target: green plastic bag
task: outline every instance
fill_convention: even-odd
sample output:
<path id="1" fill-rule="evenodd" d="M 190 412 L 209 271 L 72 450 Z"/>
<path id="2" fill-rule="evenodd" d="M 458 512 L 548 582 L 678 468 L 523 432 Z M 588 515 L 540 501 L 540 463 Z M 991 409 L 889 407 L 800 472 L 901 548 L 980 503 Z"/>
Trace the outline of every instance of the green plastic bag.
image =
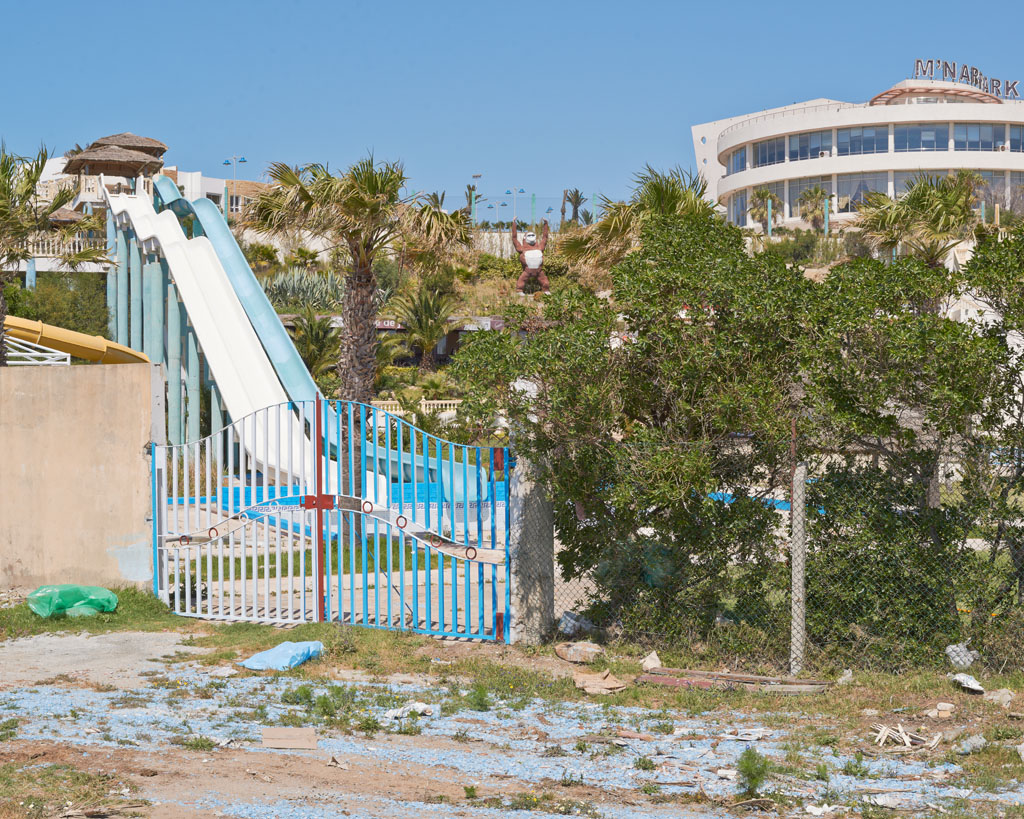
<path id="1" fill-rule="evenodd" d="M 71 617 L 92 616 L 100 612 L 110 612 L 115 610 L 118 604 L 118 598 L 113 592 L 101 587 L 62 584 L 41 586 L 28 595 L 27 601 L 30 609 L 41 617 L 46 618 L 63 613 Z"/>

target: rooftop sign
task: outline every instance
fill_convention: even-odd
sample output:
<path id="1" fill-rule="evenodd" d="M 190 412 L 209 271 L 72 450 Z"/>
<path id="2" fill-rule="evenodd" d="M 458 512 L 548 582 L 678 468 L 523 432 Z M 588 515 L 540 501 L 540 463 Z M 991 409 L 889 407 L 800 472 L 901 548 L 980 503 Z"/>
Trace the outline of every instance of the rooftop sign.
<path id="1" fill-rule="evenodd" d="M 1020 99 L 1017 87 L 1018 80 L 1003 80 L 988 77 L 975 67 L 965 63 L 959 64 L 955 61 L 915 59 L 913 79 L 925 78 L 935 80 L 954 82 L 969 85 L 998 97 L 1006 99 Z"/>

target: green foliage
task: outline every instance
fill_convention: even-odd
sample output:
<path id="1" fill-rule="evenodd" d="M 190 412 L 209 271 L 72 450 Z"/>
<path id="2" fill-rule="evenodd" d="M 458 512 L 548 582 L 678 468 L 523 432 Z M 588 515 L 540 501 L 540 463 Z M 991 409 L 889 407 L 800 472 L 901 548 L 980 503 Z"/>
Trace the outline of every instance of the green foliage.
<path id="1" fill-rule="evenodd" d="M 478 711 L 490 711 L 491 703 L 490 695 L 486 687 L 481 683 L 475 683 L 465 698 L 467 707 L 471 710 Z"/>
<path id="2" fill-rule="evenodd" d="M 656 767 L 655 763 L 647 756 L 639 756 L 634 761 L 633 767 L 637 770 L 644 771 L 653 771 Z"/>
<path id="3" fill-rule="evenodd" d="M 813 231 L 796 229 L 791 236 L 788 236 L 779 242 L 768 244 L 766 251 L 778 255 L 789 264 L 803 265 L 814 259 L 818 247 L 820 235 Z"/>
<path id="4" fill-rule="evenodd" d="M 517 258 L 503 259 L 487 253 L 481 253 L 477 259 L 476 274 L 479 278 L 490 279 L 516 279 L 520 275 L 521 266 Z"/>
<path id="5" fill-rule="evenodd" d="M 414 294 L 399 300 L 394 309 L 396 318 L 405 328 L 403 339 L 407 349 L 419 351 L 421 370 L 432 370 L 436 363 L 435 347 L 455 325 L 452 321 L 454 302 L 437 290 L 429 290 L 425 284 Z"/>
<path id="6" fill-rule="evenodd" d="M 334 367 L 337 361 L 341 335 L 339 329 L 335 327 L 330 316 L 317 316 L 313 308 L 308 306 L 294 319 L 294 325 L 290 332 L 297 351 L 312 376 L 318 378 Z"/>
<path id="7" fill-rule="evenodd" d="M 9 288 L 7 292 L 13 291 L 16 300 L 9 304 L 10 314 L 47 323 L 70 330 L 104 337 L 108 336 L 108 310 L 106 302 L 106 274 L 87 272 L 65 273 L 39 273 L 35 290 Z"/>
<path id="8" fill-rule="evenodd" d="M 752 747 L 747 747 L 740 756 L 737 762 L 737 770 L 739 774 L 739 782 L 742 795 L 748 798 L 755 798 L 767 779 L 771 771 L 771 761 Z"/>
<path id="9" fill-rule="evenodd" d="M 343 279 L 332 272 L 324 274 L 297 268 L 293 268 L 261 279 L 260 283 L 271 303 L 278 312 L 295 312 L 308 308 L 319 311 L 335 311 L 340 309 L 345 289 Z"/>

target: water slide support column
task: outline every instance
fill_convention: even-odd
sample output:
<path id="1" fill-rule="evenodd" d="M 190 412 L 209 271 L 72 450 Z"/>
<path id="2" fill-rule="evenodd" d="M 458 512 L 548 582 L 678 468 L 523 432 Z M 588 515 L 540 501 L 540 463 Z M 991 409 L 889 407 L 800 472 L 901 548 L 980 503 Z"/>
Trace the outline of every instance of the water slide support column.
<path id="1" fill-rule="evenodd" d="M 167 294 L 167 380 L 168 398 L 167 402 L 168 420 L 168 435 L 171 445 L 179 445 L 183 442 L 182 433 L 182 406 L 181 331 L 182 324 L 181 309 L 175 286 L 172 282 L 168 281 L 166 290 Z M 162 261 L 162 266 L 166 267 L 166 261 Z"/>
<path id="2" fill-rule="evenodd" d="M 206 362 L 204 367 L 206 378 L 206 384 L 210 391 L 210 435 L 214 434 L 225 426 L 220 396 L 208 362 Z"/>
<path id="3" fill-rule="evenodd" d="M 165 290 L 161 266 L 152 255 L 143 267 L 143 279 L 146 302 L 144 309 L 145 320 L 144 325 L 144 350 L 152 362 L 158 364 L 163 362 L 163 303 Z"/>
<path id="4" fill-rule="evenodd" d="M 192 442 L 201 439 L 200 418 L 200 404 L 201 400 L 200 391 L 201 379 L 199 349 L 196 335 L 194 329 L 186 320 L 187 369 L 186 380 L 187 420 L 187 441 Z"/>
<path id="5" fill-rule="evenodd" d="M 116 338 L 117 330 L 117 295 L 116 268 L 113 263 L 107 266 L 106 285 L 106 301 L 108 312 L 108 335 L 112 340 Z M 116 231 L 112 213 L 108 208 L 106 216 L 106 250 L 107 258 L 113 262 L 116 253 L 117 245 Z"/>
<path id="6" fill-rule="evenodd" d="M 143 303 L 141 250 L 138 238 L 133 232 L 129 248 L 129 272 L 131 301 L 130 310 L 130 339 L 129 346 L 136 350 L 142 349 L 143 341 Z"/>
<path id="7" fill-rule="evenodd" d="M 129 345 L 128 331 L 129 298 L 128 283 L 128 250 L 127 239 L 124 229 L 118 229 L 116 243 L 117 270 L 116 295 L 116 342 L 123 345 Z"/>

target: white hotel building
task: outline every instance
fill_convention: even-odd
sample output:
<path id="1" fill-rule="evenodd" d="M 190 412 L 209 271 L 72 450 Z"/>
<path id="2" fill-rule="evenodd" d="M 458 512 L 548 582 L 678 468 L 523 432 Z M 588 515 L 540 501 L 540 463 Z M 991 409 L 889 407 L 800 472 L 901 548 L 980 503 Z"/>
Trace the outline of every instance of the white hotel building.
<path id="1" fill-rule="evenodd" d="M 784 212 L 774 219 L 789 226 L 805 226 L 800 219 L 800 194 L 818 184 L 830 194 L 830 218 L 835 222 L 850 218 L 866 191 L 880 191 L 897 197 L 909 180 L 921 173 L 936 175 L 963 168 L 977 172 L 987 184 L 981 195 L 987 206 L 1016 207 L 1024 201 L 1024 107 L 1015 81 L 988 78 L 972 66 L 937 60 L 916 60 L 913 78 L 899 83 L 862 104 L 820 99 L 693 126 L 692 131 L 698 168 L 708 183 L 708 196 L 721 206 L 732 223 L 752 227 L 748 209 L 752 192 L 767 187 L 784 203 Z"/>

